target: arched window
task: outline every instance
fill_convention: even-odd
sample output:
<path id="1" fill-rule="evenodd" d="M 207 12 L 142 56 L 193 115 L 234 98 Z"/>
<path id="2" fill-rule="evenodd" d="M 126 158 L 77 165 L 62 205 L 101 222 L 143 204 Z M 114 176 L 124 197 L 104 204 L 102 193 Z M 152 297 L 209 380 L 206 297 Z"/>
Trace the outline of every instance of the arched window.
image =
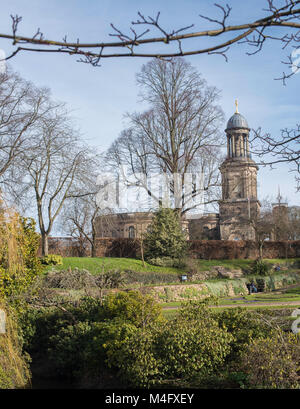
<path id="1" fill-rule="evenodd" d="M 130 226 L 129 229 L 129 238 L 135 238 L 135 230 L 134 226 Z"/>
<path id="2" fill-rule="evenodd" d="M 233 241 L 231 240 L 237 241 L 242 240 L 241 236 L 240 236 L 236 233 L 231 234 L 228 239 L 228 240 Z"/>

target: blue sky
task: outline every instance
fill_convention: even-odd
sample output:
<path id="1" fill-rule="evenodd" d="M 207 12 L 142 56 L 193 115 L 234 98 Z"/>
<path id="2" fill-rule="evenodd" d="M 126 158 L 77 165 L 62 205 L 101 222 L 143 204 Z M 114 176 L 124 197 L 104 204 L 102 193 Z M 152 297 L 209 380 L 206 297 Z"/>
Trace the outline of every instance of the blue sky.
<path id="1" fill-rule="evenodd" d="M 29 54 L 20 54 L 10 61 L 11 66 L 25 78 L 40 86 L 45 86 L 51 89 L 54 98 L 67 103 L 87 143 L 106 149 L 126 125 L 124 113 L 146 108 L 138 100 L 138 91 L 135 81 L 135 75 L 147 59 L 113 59 L 103 61 L 102 66 L 97 68 L 89 65 L 76 62 L 76 58 L 63 55 Z M 20 34 L 29 36 L 33 35 L 39 26 L 46 38 L 61 40 L 66 34 L 69 40 L 75 40 L 79 37 L 81 41 L 90 42 L 110 40 L 110 22 L 123 30 L 128 29 L 130 22 L 137 18 L 137 11 L 153 16 L 160 10 L 162 24 L 169 29 L 182 27 L 194 23 L 193 31 L 205 29 L 212 25 L 200 19 L 199 14 L 205 14 L 213 16 L 216 12 L 214 6 L 215 0 L 151 0 L 63 0 L 12 0 L 1 5 L 0 33 L 10 32 L 11 26 L 10 14 L 17 14 L 24 17 L 19 30 Z M 280 62 L 290 50 L 282 51 L 279 43 L 268 43 L 262 53 L 252 56 L 247 56 L 245 47 L 236 45 L 228 53 L 228 62 L 221 56 L 214 55 L 210 56 L 201 55 L 185 58 L 196 67 L 210 85 L 214 85 L 221 90 L 221 104 L 227 120 L 235 112 L 234 99 L 239 98 L 239 110 L 247 119 L 250 127 L 256 129 L 260 126 L 266 132 L 278 134 L 282 128 L 295 126 L 300 120 L 300 110 L 299 95 L 300 75 L 296 75 L 283 86 L 282 82 L 273 80 L 286 68 Z M 261 168 L 258 175 L 258 197 L 262 199 L 267 195 L 276 197 L 279 184 L 283 196 L 293 205 L 299 204 L 299 195 L 295 191 L 294 174 L 289 172 L 287 165 L 278 165 L 275 169 Z M 261 10 L 264 5 L 263 0 L 239 1 L 218 1 L 222 4 L 228 3 L 233 7 L 231 23 L 242 23 L 265 15 Z M 0 46 L 8 55 L 11 50 L 11 45 L 7 40 L 0 40 Z M 190 48 L 196 43 L 200 43 L 200 39 L 187 42 L 185 48 Z M 215 40 L 203 40 L 204 46 Z"/>

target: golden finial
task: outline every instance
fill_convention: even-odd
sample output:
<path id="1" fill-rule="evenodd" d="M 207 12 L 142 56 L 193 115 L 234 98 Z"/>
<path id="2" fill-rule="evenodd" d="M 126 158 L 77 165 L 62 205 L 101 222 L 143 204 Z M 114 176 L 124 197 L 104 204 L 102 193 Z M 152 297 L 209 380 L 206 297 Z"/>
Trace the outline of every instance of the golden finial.
<path id="1" fill-rule="evenodd" d="M 235 113 L 239 113 L 238 108 L 238 100 L 236 99 L 235 101 L 236 109 Z"/>

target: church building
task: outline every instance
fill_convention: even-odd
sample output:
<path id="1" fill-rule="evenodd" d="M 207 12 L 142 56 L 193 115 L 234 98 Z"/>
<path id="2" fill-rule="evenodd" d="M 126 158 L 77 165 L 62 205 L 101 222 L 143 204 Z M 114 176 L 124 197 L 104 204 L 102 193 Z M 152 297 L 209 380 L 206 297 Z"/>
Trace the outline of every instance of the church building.
<path id="1" fill-rule="evenodd" d="M 227 145 L 227 157 L 220 167 L 222 182 L 222 197 L 219 201 L 219 213 L 212 213 L 200 215 L 194 215 L 184 220 L 184 227 L 188 232 L 190 240 L 203 239 L 228 240 L 255 240 L 255 234 L 252 223 L 259 214 L 260 210 L 260 203 L 257 197 L 257 175 L 258 167 L 251 157 L 249 146 L 249 134 L 250 130 L 246 119 L 238 111 L 237 100 L 236 103 L 236 111 L 228 121 L 225 129 Z M 116 214 L 98 219 L 97 237 L 139 237 L 141 233 L 146 231 L 148 226 L 151 222 L 152 216 L 151 212 L 137 212 L 135 218 L 135 213 L 128 213 Z"/>

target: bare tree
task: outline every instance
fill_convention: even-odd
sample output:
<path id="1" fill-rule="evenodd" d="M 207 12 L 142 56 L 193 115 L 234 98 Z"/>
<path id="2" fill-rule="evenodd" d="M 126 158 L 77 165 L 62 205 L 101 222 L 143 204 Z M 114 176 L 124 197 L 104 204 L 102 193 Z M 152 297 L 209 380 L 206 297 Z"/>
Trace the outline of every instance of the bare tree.
<path id="1" fill-rule="evenodd" d="M 50 108 L 48 102 L 49 92 L 47 89 L 37 88 L 32 84 L 24 80 L 9 68 L 5 73 L 0 73 L 0 183 L 5 186 L 8 184 L 9 178 L 7 171 L 16 161 L 22 152 L 27 149 L 33 130 L 37 123 L 48 114 Z"/>
<path id="2" fill-rule="evenodd" d="M 61 222 L 64 229 L 73 237 L 77 239 L 83 252 L 86 252 L 87 247 L 91 247 L 91 256 L 96 258 L 96 240 L 99 236 L 99 232 L 104 224 L 113 228 L 114 222 L 111 217 L 115 209 L 107 207 L 107 203 L 104 199 L 106 186 L 102 179 L 101 171 L 104 167 L 103 161 L 103 157 L 96 152 L 85 152 L 85 168 L 81 167 L 80 177 L 77 177 L 72 189 L 72 194 L 69 194 L 68 199 L 62 213 Z"/>
<path id="3" fill-rule="evenodd" d="M 76 178 L 80 177 L 82 170 L 82 166 L 88 166 L 85 162 L 85 149 L 80 146 L 78 133 L 72 127 L 66 111 L 63 104 L 53 110 L 48 116 L 40 121 L 31 137 L 30 145 L 30 149 L 26 150 L 20 157 L 19 171 L 23 173 L 23 177 L 19 182 L 21 192 L 19 195 L 19 201 L 25 205 L 24 201 L 35 203 L 38 223 L 41 235 L 42 245 L 42 255 L 48 255 L 48 237 L 53 228 L 54 223 L 61 211 L 66 200 L 70 195 L 74 195 L 73 187 L 75 183 Z"/>
<path id="4" fill-rule="evenodd" d="M 252 141 L 252 146 L 254 144 L 253 153 L 259 157 L 262 165 L 268 165 L 271 167 L 276 166 L 276 164 L 285 163 L 289 165 L 291 171 L 295 173 L 295 177 L 297 184 L 297 190 L 300 191 L 300 126 L 299 124 L 292 128 L 288 128 L 282 129 L 279 135 L 273 136 L 268 133 L 263 133 L 261 128 L 254 131 L 254 135 Z"/>
<path id="5" fill-rule="evenodd" d="M 292 206 L 290 207 L 289 208 L 289 231 L 290 237 L 289 235 L 290 240 L 300 240 L 300 207 L 298 206 Z"/>
<path id="6" fill-rule="evenodd" d="M 91 246 L 91 253 L 92 257 L 95 257 L 95 232 L 94 223 L 96 214 L 98 210 L 97 205 L 93 212 L 92 203 L 94 201 L 89 198 L 85 197 L 83 198 L 73 198 L 68 200 L 67 204 L 64 208 L 63 220 L 62 225 L 67 234 L 69 234 L 74 238 L 75 238 L 79 246 L 80 252 L 82 256 L 87 254 L 89 246 Z"/>
<path id="7" fill-rule="evenodd" d="M 212 17 L 199 14 L 201 22 L 205 21 L 214 26 L 200 31 L 194 31 L 195 23 L 189 23 L 178 28 L 168 29 L 164 27 L 160 21 L 160 11 L 153 17 L 144 15 L 138 11 L 138 18 L 131 23 L 128 32 L 124 32 L 111 23 L 112 31 L 109 35 L 117 41 L 96 41 L 92 43 L 85 43 L 80 41 L 77 34 L 77 41 L 69 41 L 66 36 L 61 40 L 47 39 L 39 28 L 31 37 L 20 35 L 18 31 L 22 17 L 15 15 L 11 16 L 12 20 L 12 33 L 0 34 L 0 38 L 12 41 L 15 49 L 7 59 L 14 57 L 18 53 L 26 52 L 49 53 L 60 53 L 79 57 L 79 61 L 98 66 L 103 59 L 131 57 L 141 58 L 145 57 L 169 58 L 179 56 L 187 56 L 201 54 L 220 54 L 227 60 L 227 52 L 232 45 L 239 44 L 247 44 L 252 50 L 246 54 L 255 54 L 261 51 L 267 42 L 274 41 L 280 41 L 284 50 L 288 45 L 296 49 L 300 41 L 300 0 L 265 0 L 262 10 L 262 16 L 255 20 L 244 21 L 237 24 L 229 24 L 233 8 L 228 5 L 215 4 L 216 10 Z M 185 49 L 189 39 L 199 39 L 192 48 Z M 295 66 L 291 53 L 284 63 L 291 67 Z M 284 81 L 292 75 L 295 69 L 288 74 L 284 73 L 280 78 Z M 215 39 L 214 43 L 208 46 L 204 43 L 207 38 Z M 153 45 L 153 49 L 149 52 L 149 45 Z"/>
<path id="8" fill-rule="evenodd" d="M 255 239 L 259 253 L 259 258 L 262 259 L 263 255 L 263 248 L 266 240 L 279 241 L 288 241 L 297 239 L 299 232 L 300 222 L 299 211 L 296 207 L 289 209 L 287 202 L 283 202 L 279 192 L 276 203 L 272 203 L 271 199 L 267 197 L 262 201 L 262 207 L 260 213 L 255 215 L 251 218 L 250 223 L 255 232 Z"/>
<path id="9" fill-rule="evenodd" d="M 219 185 L 218 174 L 218 157 L 220 160 L 220 136 L 219 127 L 223 120 L 223 112 L 217 104 L 219 92 L 216 88 L 207 86 L 206 82 L 192 66 L 182 59 L 173 59 L 167 62 L 155 59 L 149 62 L 143 66 L 141 71 L 137 76 L 137 82 L 141 89 L 141 98 L 150 104 L 150 109 L 143 113 L 128 114 L 130 125 L 111 146 L 107 154 L 107 161 L 110 165 L 112 170 L 126 166 L 129 172 L 128 184 L 133 184 L 143 187 L 156 202 L 162 204 L 164 194 L 172 193 L 175 208 L 179 208 L 184 212 L 196 206 L 195 201 L 196 192 L 194 188 L 182 192 L 182 187 L 188 185 L 186 178 L 196 172 L 200 176 L 207 175 L 202 181 L 203 186 L 201 190 L 206 192 L 206 200 L 214 188 Z M 167 192 L 156 193 L 146 180 L 154 173 L 165 176 L 170 187 Z M 195 181 L 191 180 L 190 186 L 196 186 Z"/>
<path id="10" fill-rule="evenodd" d="M 97 222 L 97 218 L 101 213 L 101 209 L 96 199 L 95 195 L 91 194 L 83 197 L 72 198 L 67 202 L 67 206 L 65 206 L 64 223 L 67 232 L 77 239 L 79 243 L 83 253 L 85 253 L 89 245 L 91 249 L 91 256 L 96 258 L 96 248 L 97 228 L 96 224 Z"/>
<path id="11" fill-rule="evenodd" d="M 263 257 L 263 249 L 265 241 L 271 239 L 274 225 L 273 222 L 272 213 L 266 210 L 267 211 L 262 211 L 254 217 L 251 218 L 250 223 L 254 230 L 255 234 L 255 242 L 257 246 L 260 261 Z"/>
<path id="12" fill-rule="evenodd" d="M 76 55 L 78 61 L 98 67 L 104 59 L 123 58 L 149 58 L 153 57 L 166 60 L 176 57 L 189 56 L 203 54 L 223 56 L 227 62 L 230 47 L 239 45 L 243 47 L 247 46 L 247 55 L 258 54 L 271 42 L 277 42 L 285 50 L 291 50 L 287 53 L 286 60 L 282 63 L 289 69 L 276 78 L 285 84 L 287 79 L 300 71 L 299 54 L 300 32 L 300 0 L 263 0 L 261 11 L 261 17 L 255 20 L 241 21 L 235 25 L 230 22 L 234 11 L 239 11 L 228 5 L 215 4 L 215 12 L 210 16 L 203 15 L 200 9 L 198 17 L 208 25 L 208 29 L 197 31 L 193 21 L 180 27 L 168 29 L 161 23 L 160 11 L 152 16 L 147 16 L 138 11 L 137 19 L 132 22 L 127 32 L 122 31 L 111 23 L 112 32 L 108 34 L 116 41 L 107 41 L 83 42 L 79 40 L 79 34 L 76 41 L 69 41 L 66 36 L 61 40 L 47 39 L 40 29 L 36 30 L 32 36 L 23 36 L 19 34 L 19 28 L 22 18 L 17 15 L 11 16 L 12 22 L 12 28 L 11 33 L 0 34 L 0 38 L 11 41 L 16 48 L 7 59 L 12 58 L 18 53 L 29 52 Z M 299 123 L 287 129 L 282 130 L 278 136 L 271 136 L 258 131 L 256 136 L 264 144 L 256 153 L 260 155 L 263 159 L 262 163 L 276 164 L 282 162 L 290 163 L 296 174 L 297 185 L 299 190 Z M 187 48 L 190 39 L 199 39 L 191 47 Z M 209 39 L 209 46 L 205 43 Z"/>

